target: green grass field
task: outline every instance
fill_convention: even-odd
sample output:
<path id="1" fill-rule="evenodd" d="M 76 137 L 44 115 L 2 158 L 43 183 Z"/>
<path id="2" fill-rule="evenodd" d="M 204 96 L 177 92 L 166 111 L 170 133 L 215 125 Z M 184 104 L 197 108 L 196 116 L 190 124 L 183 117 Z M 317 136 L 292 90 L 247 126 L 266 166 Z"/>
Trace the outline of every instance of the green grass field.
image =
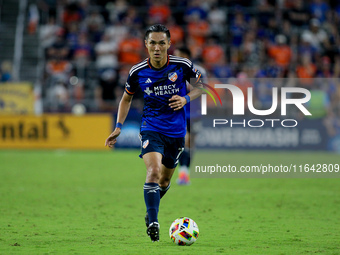
<path id="1" fill-rule="evenodd" d="M 144 162 L 138 158 L 138 151 L 92 152 L 48 151 L 14 151 L 1 150 L 0 158 L 0 254 L 202 254 L 340 254 L 340 179 L 246 179 L 207 179 L 201 178 L 193 179 L 190 186 L 177 186 L 174 180 L 171 189 L 161 202 L 159 217 L 161 226 L 160 242 L 153 244 L 145 233 L 144 216 L 143 186 L 145 177 Z M 200 236 L 194 245 L 187 247 L 176 246 L 170 240 L 168 230 L 172 221 L 181 215 L 193 218 L 199 226 Z M 261 158 L 272 157 L 272 153 L 258 152 L 230 152 L 229 156 L 235 159 L 243 160 L 245 153 L 260 162 Z M 285 159 L 294 156 L 307 161 L 324 155 L 293 152 L 276 154 Z M 338 161 L 339 155 L 330 155 L 333 161 Z"/>

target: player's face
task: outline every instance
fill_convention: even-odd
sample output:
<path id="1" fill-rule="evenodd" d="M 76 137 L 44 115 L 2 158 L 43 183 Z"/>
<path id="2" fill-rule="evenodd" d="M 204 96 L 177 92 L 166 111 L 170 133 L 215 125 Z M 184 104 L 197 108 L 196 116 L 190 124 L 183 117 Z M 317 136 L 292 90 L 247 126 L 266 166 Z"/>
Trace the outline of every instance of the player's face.
<path id="1" fill-rule="evenodd" d="M 145 41 L 145 45 L 148 50 L 149 56 L 150 56 L 151 64 L 156 67 L 161 67 L 165 65 L 167 61 L 167 51 L 171 44 L 167 37 L 165 33 L 161 32 L 152 32 Z"/>

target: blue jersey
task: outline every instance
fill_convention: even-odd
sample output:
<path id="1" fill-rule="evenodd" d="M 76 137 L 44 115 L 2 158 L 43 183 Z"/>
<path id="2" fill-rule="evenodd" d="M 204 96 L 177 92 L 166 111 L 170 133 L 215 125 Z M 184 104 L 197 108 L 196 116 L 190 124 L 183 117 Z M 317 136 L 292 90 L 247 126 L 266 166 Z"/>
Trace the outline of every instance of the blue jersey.
<path id="1" fill-rule="evenodd" d="M 186 116 L 184 108 L 174 111 L 169 105 L 170 101 L 168 100 L 174 95 L 184 96 L 187 94 L 186 81 L 190 82 L 190 78 L 194 78 L 197 83 L 200 79 L 201 74 L 193 67 L 192 62 L 185 58 L 177 57 L 170 55 L 169 54 L 167 63 L 164 67 L 157 69 L 151 66 L 149 58 L 132 67 L 129 73 L 128 79 L 125 86 L 125 92 L 130 95 L 134 95 L 139 85 L 144 93 L 144 106 L 142 118 L 141 131 L 155 131 L 170 137 L 184 137 L 186 133 Z"/>
<path id="2" fill-rule="evenodd" d="M 190 118 L 195 119 L 197 119 L 201 117 L 201 103 L 199 99 L 198 99 L 189 103 L 184 106 L 186 111 L 186 117 L 190 122 Z M 204 79 L 205 78 L 207 77 L 207 73 L 205 69 L 201 66 L 196 64 L 194 64 L 194 68 L 198 70 Z"/>

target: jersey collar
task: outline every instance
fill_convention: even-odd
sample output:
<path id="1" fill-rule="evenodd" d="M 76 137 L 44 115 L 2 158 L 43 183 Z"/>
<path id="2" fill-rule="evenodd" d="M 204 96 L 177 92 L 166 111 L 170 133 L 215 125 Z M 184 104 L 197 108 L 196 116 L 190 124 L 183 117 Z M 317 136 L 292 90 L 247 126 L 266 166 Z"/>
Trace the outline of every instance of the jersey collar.
<path id="1" fill-rule="evenodd" d="M 169 64 L 169 56 L 167 53 L 167 61 L 165 65 L 160 68 L 156 68 L 152 66 L 150 60 L 150 56 L 147 60 L 147 61 L 149 68 L 156 70 L 160 70 L 168 66 Z"/>

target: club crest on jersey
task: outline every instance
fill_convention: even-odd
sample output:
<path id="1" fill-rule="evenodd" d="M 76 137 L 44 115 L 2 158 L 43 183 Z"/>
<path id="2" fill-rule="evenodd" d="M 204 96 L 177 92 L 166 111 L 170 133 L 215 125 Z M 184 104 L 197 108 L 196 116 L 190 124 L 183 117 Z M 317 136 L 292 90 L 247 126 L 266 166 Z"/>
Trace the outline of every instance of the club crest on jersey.
<path id="1" fill-rule="evenodd" d="M 145 149 L 149 144 L 149 140 L 145 140 L 147 141 L 144 141 L 142 147 Z"/>
<path id="2" fill-rule="evenodd" d="M 175 82 L 177 80 L 178 76 L 176 72 L 172 72 L 168 74 L 168 79 L 173 82 Z"/>

